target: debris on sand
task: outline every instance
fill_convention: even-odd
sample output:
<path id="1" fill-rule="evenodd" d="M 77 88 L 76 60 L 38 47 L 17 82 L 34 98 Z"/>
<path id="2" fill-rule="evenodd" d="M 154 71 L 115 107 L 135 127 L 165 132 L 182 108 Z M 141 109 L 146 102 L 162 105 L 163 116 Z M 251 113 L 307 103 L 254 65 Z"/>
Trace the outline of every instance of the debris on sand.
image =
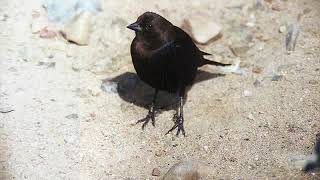
<path id="1" fill-rule="evenodd" d="M 159 169 L 158 168 L 154 168 L 152 171 L 152 176 L 160 176 L 161 173 Z"/>
<path id="2" fill-rule="evenodd" d="M 212 171 L 209 166 L 206 165 L 199 162 L 191 161 L 183 161 L 172 166 L 168 172 L 165 175 L 163 179 L 164 180 L 172 180 L 181 179 L 185 180 L 204 179 L 212 179 L 211 174 L 210 174 Z"/>
<path id="3" fill-rule="evenodd" d="M 79 15 L 74 18 L 70 23 L 65 26 L 63 33 L 64 38 L 79 45 L 88 45 L 91 26 L 91 13 L 88 11 L 84 11 Z"/>
<path id="4" fill-rule="evenodd" d="M 287 35 L 286 36 L 286 49 L 288 53 L 289 53 L 295 50 L 295 48 L 297 40 L 300 30 L 299 22 L 300 22 L 302 14 L 301 16 L 301 13 L 298 17 L 298 18 L 297 22 L 294 23 L 289 26 Z"/>
<path id="5" fill-rule="evenodd" d="M 47 39 L 53 38 L 57 36 L 57 33 L 51 30 L 48 30 L 46 26 L 45 28 L 41 29 L 43 30 L 40 30 L 39 34 L 40 38 L 44 38 Z"/>
<path id="6" fill-rule="evenodd" d="M 240 75 L 244 74 L 244 72 L 241 68 L 240 70 L 240 59 L 236 59 L 236 61 L 230 66 L 220 67 L 221 70 L 225 73 L 231 73 L 240 74 Z"/>
<path id="7" fill-rule="evenodd" d="M 284 25 L 283 25 L 279 27 L 279 32 L 282 33 L 286 32 L 287 31 L 287 27 Z"/>

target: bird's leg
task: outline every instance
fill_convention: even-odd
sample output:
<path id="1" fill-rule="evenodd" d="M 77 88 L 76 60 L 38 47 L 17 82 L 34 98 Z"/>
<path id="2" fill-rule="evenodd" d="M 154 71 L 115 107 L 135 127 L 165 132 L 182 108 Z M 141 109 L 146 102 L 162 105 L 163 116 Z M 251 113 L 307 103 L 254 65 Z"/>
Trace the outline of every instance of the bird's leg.
<path id="1" fill-rule="evenodd" d="M 182 133 L 185 137 L 185 132 L 183 124 L 184 123 L 183 110 L 183 105 L 184 97 L 180 95 L 179 98 L 180 98 L 179 101 L 179 111 L 174 117 L 175 121 L 175 125 L 165 134 L 167 134 L 171 132 L 177 128 L 178 128 L 176 135 L 177 137 L 182 131 Z"/>
<path id="2" fill-rule="evenodd" d="M 152 103 L 150 107 L 149 111 L 146 117 L 142 119 L 138 120 L 136 124 L 141 123 L 143 122 L 142 129 L 144 129 L 146 125 L 147 125 L 150 120 L 151 120 L 153 126 L 155 126 L 155 108 L 156 98 L 158 93 L 158 89 L 156 89 L 153 97 Z"/>

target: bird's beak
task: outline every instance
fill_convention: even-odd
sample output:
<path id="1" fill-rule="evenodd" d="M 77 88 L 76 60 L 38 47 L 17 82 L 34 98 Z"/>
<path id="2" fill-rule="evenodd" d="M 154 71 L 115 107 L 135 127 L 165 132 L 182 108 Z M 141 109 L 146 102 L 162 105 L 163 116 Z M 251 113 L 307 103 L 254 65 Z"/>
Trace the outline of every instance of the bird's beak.
<path id="1" fill-rule="evenodd" d="M 133 23 L 128 26 L 127 27 L 127 28 L 137 32 L 138 31 L 142 31 L 142 29 L 140 25 L 136 22 L 134 23 Z"/>

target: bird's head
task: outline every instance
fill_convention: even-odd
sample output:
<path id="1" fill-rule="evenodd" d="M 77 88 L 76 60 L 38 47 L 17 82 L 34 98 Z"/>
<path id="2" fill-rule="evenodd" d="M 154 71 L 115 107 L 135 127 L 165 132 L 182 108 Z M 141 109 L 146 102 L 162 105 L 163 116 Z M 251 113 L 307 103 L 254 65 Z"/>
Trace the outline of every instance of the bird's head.
<path id="1" fill-rule="evenodd" d="M 155 40 L 157 38 L 162 38 L 163 34 L 165 34 L 171 28 L 172 24 L 164 18 L 161 16 L 155 13 L 151 12 L 145 12 L 145 13 L 138 17 L 137 21 L 133 23 L 126 27 L 128 28 L 134 31 L 135 31 L 136 35 L 144 38 L 149 39 Z"/>

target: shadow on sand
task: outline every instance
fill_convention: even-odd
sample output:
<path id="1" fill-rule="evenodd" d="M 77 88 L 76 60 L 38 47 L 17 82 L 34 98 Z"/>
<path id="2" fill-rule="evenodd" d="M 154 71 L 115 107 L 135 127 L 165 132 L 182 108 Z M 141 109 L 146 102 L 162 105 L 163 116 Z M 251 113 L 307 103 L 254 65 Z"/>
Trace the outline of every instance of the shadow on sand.
<path id="1" fill-rule="evenodd" d="M 147 109 L 151 103 L 153 96 L 155 90 L 151 87 L 145 83 L 141 81 L 135 73 L 127 72 L 111 79 L 107 79 L 103 80 L 103 83 L 108 81 L 116 84 L 117 92 L 122 99 L 127 102 L 135 104 L 137 106 L 143 107 Z M 169 110 L 173 109 L 178 101 L 177 95 L 161 91 L 160 91 L 157 97 L 157 107 L 164 110 Z M 222 74 L 215 74 L 204 71 L 199 70 L 194 84 L 200 82 L 218 77 L 225 76 Z"/>

